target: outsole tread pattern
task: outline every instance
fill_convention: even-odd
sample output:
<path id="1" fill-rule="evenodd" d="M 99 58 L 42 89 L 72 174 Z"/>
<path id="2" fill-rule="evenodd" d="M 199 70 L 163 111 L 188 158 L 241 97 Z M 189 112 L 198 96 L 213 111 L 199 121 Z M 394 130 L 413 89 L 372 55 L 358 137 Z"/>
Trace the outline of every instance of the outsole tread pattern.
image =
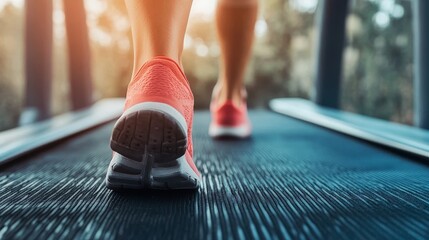
<path id="1" fill-rule="evenodd" d="M 158 161 L 171 161 L 185 154 L 187 147 L 187 142 L 186 133 L 182 130 L 177 122 L 171 117 L 164 113 L 151 110 L 144 110 L 131 113 L 125 117 L 121 118 L 115 126 L 112 134 L 111 143 L 111 149 L 129 158 L 140 160 L 141 156 L 146 152 L 155 155 Z"/>

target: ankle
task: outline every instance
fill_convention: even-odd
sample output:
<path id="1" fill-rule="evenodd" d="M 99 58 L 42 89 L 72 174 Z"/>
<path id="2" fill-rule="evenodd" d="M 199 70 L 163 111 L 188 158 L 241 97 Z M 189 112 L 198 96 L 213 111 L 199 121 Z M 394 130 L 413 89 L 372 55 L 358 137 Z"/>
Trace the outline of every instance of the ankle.
<path id="1" fill-rule="evenodd" d="M 216 98 L 218 103 L 223 103 L 227 101 L 231 101 L 236 105 L 241 105 L 244 97 L 243 95 L 243 91 L 244 87 L 240 86 L 241 87 L 230 87 L 226 85 L 218 84 L 217 91 L 217 93 L 214 93 L 214 97 Z"/>
<path id="2" fill-rule="evenodd" d="M 137 59 L 137 57 L 134 61 L 133 75 L 131 76 L 135 76 L 138 71 L 147 63 L 153 60 L 158 59 L 164 59 L 169 60 L 175 62 L 182 72 L 184 72 L 183 66 L 182 64 L 181 57 L 177 57 L 166 55 L 148 55 Z"/>

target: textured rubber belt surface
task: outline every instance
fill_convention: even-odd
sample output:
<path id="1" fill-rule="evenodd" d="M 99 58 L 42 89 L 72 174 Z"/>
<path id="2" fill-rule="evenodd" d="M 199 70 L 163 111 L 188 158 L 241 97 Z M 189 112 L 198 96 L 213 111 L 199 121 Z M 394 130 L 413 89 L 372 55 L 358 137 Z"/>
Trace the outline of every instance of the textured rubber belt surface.
<path id="1" fill-rule="evenodd" d="M 115 193 L 106 189 L 103 182 L 107 166 L 112 155 L 108 147 L 112 124 L 97 129 L 68 140 L 34 155 L 15 165 L 0 171 L 0 239 L 21 238 L 57 239 L 61 238 L 142 239 L 202 239 L 228 237 L 245 239 L 258 238 L 300 238 L 315 239 L 328 238 L 345 239 L 349 238 L 426 239 L 429 235 L 429 169 L 388 152 L 330 131 L 276 114 L 260 111 L 250 113 L 254 128 L 254 138 L 243 141 L 213 141 L 207 135 L 209 116 L 207 112 L 197 113 L 194 126 L 195 161 L 203 175 L 203 187 L 199 191 L 164 192 L 160 191 Z"/>

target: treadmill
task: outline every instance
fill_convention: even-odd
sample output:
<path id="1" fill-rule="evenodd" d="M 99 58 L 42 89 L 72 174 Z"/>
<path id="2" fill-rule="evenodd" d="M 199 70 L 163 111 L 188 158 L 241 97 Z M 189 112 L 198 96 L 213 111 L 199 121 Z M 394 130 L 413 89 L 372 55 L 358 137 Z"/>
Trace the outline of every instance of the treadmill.
<path id="1" fill-rule="evenodd" d="M 0 239 L 429 239 L 429 99 L 429 70 L 425 66 L 429 51 L 429 0 L 413 0 L 415 39 L 415 73 L 416 127 L 406 126 L 355 114 L 339 111 L 339 89 L 345 22 L 348 5 L 347 0 L 320 0 L 317 23 L 319 27 L 317 71 L 314 101 L 299 99 L 272 99 L 269 110 L 253 110 L 249 112 L 253 127 L 253 136 L 246 140 L 213 140 L 207 134 L 210 115 L 209 111 L 196 111 L 193 128 L 195 162 L 202 175 L 202 187 L 195 191 L 132 191 L 114 192 L 105 188 L 104 179 L 112 153 L 109 147 L 109 139 L 115 119 L 119 118 L 124 103 L 124 99 L 106 99 L 95 103 L 73 99 L 75 111 L 55 117 L 43 118 L 44 104 L 33 106 L 40 113 L 38 121 L 0 133 Z M 26 1 L 37 11 L 53 10 L 49 2 Z M 71 12 L 83 13 L 83 1 L 69 1 Z M 27 9 L 27 17 L 36 18 L 26 23 L 31 26 L 47 20 L 37 15 L 30 15 Z M 90 92 L 90 85 L 78 84 L 75 89 L 86 88 L 81 92 Z M 83 28 L 77 22 L 67 28 Z M 30 67 L 27 72 L 36 71 Z"/>

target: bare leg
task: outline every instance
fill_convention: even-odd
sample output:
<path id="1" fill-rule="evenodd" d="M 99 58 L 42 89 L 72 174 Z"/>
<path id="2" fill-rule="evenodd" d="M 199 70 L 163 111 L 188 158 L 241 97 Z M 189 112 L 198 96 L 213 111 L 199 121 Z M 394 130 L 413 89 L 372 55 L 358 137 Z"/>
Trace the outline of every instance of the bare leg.
<path id="1" fill-rule="evenodd" d="M 133 37 L 134 47 L 134 73 L 147 61 L 156 56 L 165 56 L 177 61 L 181 66 L 181 57 L 183 46 L 184 36 L 192 3 L 192 0 L 125 0 L 127 7 L 130 20 Z"/>
<path id="2" fill-rule="evenodd" d="M 246 67 L 250 56 L 254 35 L 254 28 L 257 17 L 258 7 L 258 0 L 219 0 L 216 12 L 216 22 L 221 51 L 221 71 L 217 85 L 219 91 L 217 95 L 219 102 L 230 100 L 239 105 L 242 99 L 241 92 L 243 88 L 243 80 Z"/>

